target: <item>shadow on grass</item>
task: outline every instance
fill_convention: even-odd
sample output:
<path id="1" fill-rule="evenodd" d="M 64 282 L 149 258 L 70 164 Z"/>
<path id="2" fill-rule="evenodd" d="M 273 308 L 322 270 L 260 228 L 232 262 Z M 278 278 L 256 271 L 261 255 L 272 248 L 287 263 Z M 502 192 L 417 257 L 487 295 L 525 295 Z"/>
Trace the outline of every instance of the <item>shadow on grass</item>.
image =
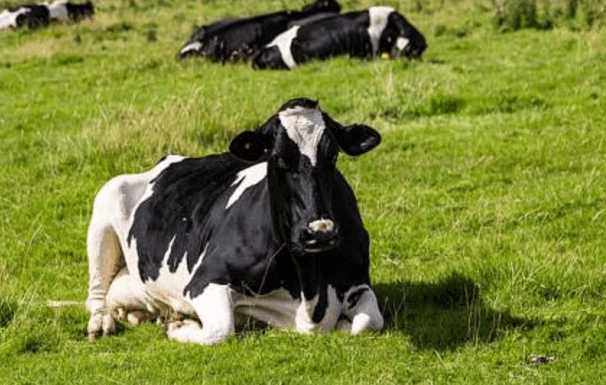
<path id="1" fill-rule="evenodd" d="M 430 283 L 411 282 L 381 283 L 374 285 L 386 320 L 386 330 L 401 331 L 409 336 L 413 344 L 420 349 L 452 350 L 461 345 L 468 344 L 486 343 L 498 339 L 508 330 L 529 330 L 537 325 L 539 321 L 514 316 L 508 311 L 498 311 L 489 307 L 482 299 L 480 287 L 470 279 L 457 273 L 439 281 Z"/>

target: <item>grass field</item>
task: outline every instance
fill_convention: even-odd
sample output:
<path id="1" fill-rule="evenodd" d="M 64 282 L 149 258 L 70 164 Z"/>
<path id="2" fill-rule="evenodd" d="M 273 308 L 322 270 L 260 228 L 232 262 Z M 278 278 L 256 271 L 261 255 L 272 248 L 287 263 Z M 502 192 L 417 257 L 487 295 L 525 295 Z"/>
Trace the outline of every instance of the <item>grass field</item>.
<path id="1" fill-rule="evenodd" d="M 391 1 L 427 36 L 429 48 L 422 62 L 339 60 L 311 63 L 291 72 L 255 72 L 246 65 L 220 65 L 197 60 L 179 63 L 173 57 L 195 24 L 221 17 L 303 5 L 304 1 L 108 1 L 98 2 L 96 20 L 42 30 L 0 33 L 0 336 L 0 384 L 325 384 L 601 384 L 606 373 L 606 29 L 574 30 L 560 27 L 548 31 L 526 30 L 505 34 L 494 30 L 490 1 Z M 85 236 L 94 193 L 112 175 L 146 170 L 167 153 L 201 155 L 223 150 L 232 136 L 265 120 L 287 99 L 298 96 L 318 98 L 323 108 L 340 122 L 370 124 L 383 134 L 383 144 L 360 159 L 340 158 L 339 165 L 357 194 L 372 241 L 372 277 L 388 322 L 385 332 L 356 337 L 339 334 L 304 336 L 277 330 L 247 330 L 221 346 L 203 347 L 168 342 L 160 326 L 124 327 L 119 335 L 90 344 L 85 339 L 87 315 L 83 307 L 48 309 L 47 300 L 85 300 L 87 287 Z M 553 362 L 539 366 L 529 362 L 532 355 L 554 356 Z M 344 1 L 345 9 L 363 8 L 370 1 Z"/>

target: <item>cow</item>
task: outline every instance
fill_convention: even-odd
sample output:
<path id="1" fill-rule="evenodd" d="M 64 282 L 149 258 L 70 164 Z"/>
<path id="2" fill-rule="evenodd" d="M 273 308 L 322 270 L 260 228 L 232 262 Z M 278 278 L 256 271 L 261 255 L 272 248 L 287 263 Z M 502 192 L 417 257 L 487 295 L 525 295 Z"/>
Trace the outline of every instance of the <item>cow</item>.
<path id="1" fill-rule="evenodd" d="M 221 62 L 247 60 L 276 36 L 298 22 L 305 22 L 335 15 L 340 12 L 340 4 L 335 0 L 316 0 L 315 2 L 306 6 L 299 11 L 284 11 L 244 18 L 222 20 L 197 29 L 179 52 L 178 57 L 184 59 L 193 56 L 200 56 Z"/>
<path id="2" fill-rule="evenodd" d="M 69 21 L 77 22 L 94 15 L 94 7 L 91 1 L 80 4 L 73 3 L 63 0 L 59 0 L 47 5 L 49 9 L 51 20 L 64 22 Z"/>
<path id="3" fill-rule="evenodd" d="M 56 21 L 61 22 L 72 21 L 76 22 L 88 17 L 92 17 L 94 13 L 94 7 L 92 3 L 88 2 L 81 4 L 76 4 L 61 0 L 48 4 L 27 4 L 6 10 L 0 13 L 0 29 L 27 27 L 31 29 L 46 26 L 51 22 Z"/>
<path id="4" fill-rule="evenodd" d="M 23 5 L 5 10 L 0 13 L 0 30 L 10 28 L 15 29 L 25 27 L 32 29 L 48 25 L 50 21 L 50 15 L 48 7 L 44 5 L 28 4 Z"/>
<path id="5" fill-rule="evenodd" d="M 170 154 L 147 172 L 115 177 L 103 186 L 96 196 L 87 238 L 89 269 L 89 289 L 86 304 L 91 315 L 88 325 L 89 339 L 115 331 L 116 320 L 124 317 L 133 324 L 160 317 L 166 320 L 168 338 L 175 341 L 211 345 L 221 342 L 233 334 L 237 321 L 253 319 L 274 327 L 293 329 L 301 333 L 324 332 L 338 328 L 355 335 L 367 330 L 381 330 L 384 322 L 369 278 L 369 236 L 363 225 L 354 193 L 336 166 L 339 151 L 354 157 L 368 152 L 380 143 L 380 133 L 365 125 L 342 126 L 319 108 L 318 102 L 303 97 L 287 101 L 273 116 L 255 130 L 242 132 L 231 141 L 228 152 L 194 159 Z"/>
<path id="6" fill-rule="evenodd" d="M 396 58 L 402 57 L 417 58 L 421 56 L 427 47 L 425 38 L 405 17 L 393 8 L 384 6 L 376 6 L 364 11 L 351 12 L 323 19 L 304 25 L 296 25 L 279 35 L 262 49 L 258 51 L 252 59 L 253 68 L 260 69 L 291 69 L 311 59 L 325 59 L 339 55 L 348 55 L 352 57 L 371 58 L 386 54 Z"/>

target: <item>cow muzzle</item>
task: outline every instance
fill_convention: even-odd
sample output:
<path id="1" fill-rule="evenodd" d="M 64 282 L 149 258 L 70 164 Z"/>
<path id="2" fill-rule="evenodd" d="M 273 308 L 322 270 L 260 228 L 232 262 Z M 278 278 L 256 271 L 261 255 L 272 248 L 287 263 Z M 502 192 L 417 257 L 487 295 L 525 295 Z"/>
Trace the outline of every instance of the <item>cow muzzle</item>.
<path id="1" fill-rule="evenodd" d="M 330 250 L 338 246 L 340 240 L 338 234 L 337 228 L 334 222 L 329 219 L 318 219 L 309 223 L 307 227 L 301 234 L 301 241 L 304 251 L 308 253 L 318 253 Z"/>

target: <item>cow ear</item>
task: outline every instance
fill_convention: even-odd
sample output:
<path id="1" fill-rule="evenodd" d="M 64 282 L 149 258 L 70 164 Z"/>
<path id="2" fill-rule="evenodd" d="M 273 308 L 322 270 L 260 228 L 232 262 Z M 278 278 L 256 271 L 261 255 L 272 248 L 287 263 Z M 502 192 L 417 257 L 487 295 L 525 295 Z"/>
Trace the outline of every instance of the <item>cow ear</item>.
<path id="1" fill-rule="evenodd" d="M 375 130 L 369 126 L 358 124 L 348 126 L 344 127 L 339 125 L 333 132 L 340 148 L 348 155 L 355 156 L 368 152 L 381 143 L 381 135 Z"/>
<path id="2" fill-rule="evenodd" d="M 230 144 L 229 151 L 234 155 L 240 159 L 253 162 L 262 158 L 268 151 L 269 147 L 263 135 L 257 132 L 249 131 L 244 131 L 234 138 Z"/>

